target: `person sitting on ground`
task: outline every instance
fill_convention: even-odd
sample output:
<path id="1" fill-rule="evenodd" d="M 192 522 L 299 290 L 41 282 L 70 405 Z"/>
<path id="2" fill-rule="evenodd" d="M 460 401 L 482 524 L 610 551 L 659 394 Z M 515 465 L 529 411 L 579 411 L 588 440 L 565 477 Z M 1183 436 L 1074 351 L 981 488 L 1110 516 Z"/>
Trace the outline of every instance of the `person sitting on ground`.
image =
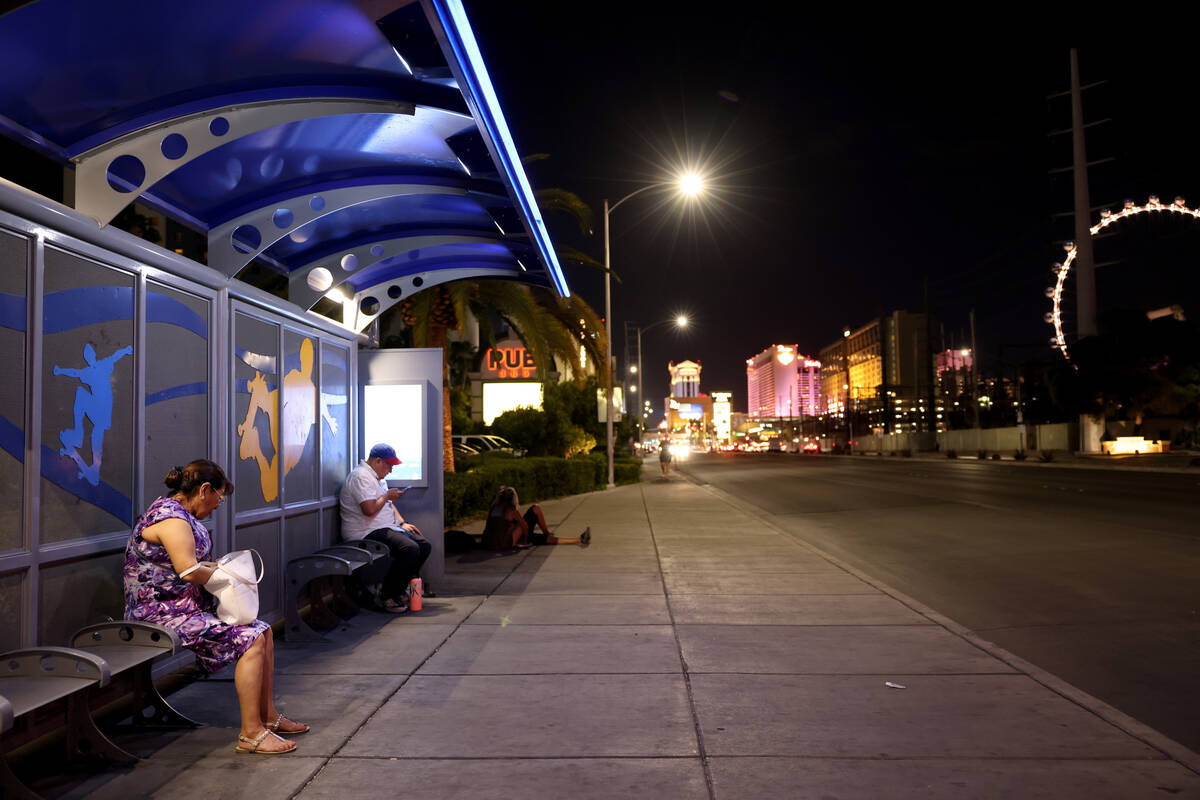
<path id="1" fill-rule="evenodd" d="M 491 506 L 483 535 L 484 548 L 499 551 L 535 545 L 587 544 L 591 541 L 590 526 L 578 538 L 559 538 L 549 531 L 541 507 L 535 504 L 530 506 L 524 515 L 520 515 L 516 490 L 512 487 L 500 486 Z"/>
<path id="2" fill-rule="evenodd" d="M 276 707 L 273 694 L 274 658 L 272 628 L 260 619 L 245 625 L 228 625 L 215 616 L 216 598 L 202 589 L 218 565 L 212 561 L 212 538 L 200 520 L 208 518 L 235 490 L 218 464 L 200 458 L 183 467 L 173 467 L 163 479 L 171 494 L 156 499 L 137 521 L 128 540 L 123 570 L 125 619 L 161 624 L 177 632 L 183 645 L 195 652 L 200 668 L 210 674 L 236 661 L 234 681 L 240 708 L 241 722 L 236 753 L 280 754 L 294 750 L 296 743 L 277 736 L 307 733 L 309 726 L 289 719 Z"/>
<path id="3" fill-rule="evenodd" d="M 385 478 L 400 461 L 391 445 L 380 443 L 372 448 L 368 457 L 352 470 L 342 487 L 339 498 L 342 537 L 347 540 L 371 539 L 382 542 L 389 548 L 391 562 L 382 586 L 383 608 L 394 613 L 405 613 L 408 609 L 408 591 L 411 580 L 416 577 L 433 548 L 416 526 L 405 521 L 393 503 L 403 495 L 405 490 L 387 487 Z"/>

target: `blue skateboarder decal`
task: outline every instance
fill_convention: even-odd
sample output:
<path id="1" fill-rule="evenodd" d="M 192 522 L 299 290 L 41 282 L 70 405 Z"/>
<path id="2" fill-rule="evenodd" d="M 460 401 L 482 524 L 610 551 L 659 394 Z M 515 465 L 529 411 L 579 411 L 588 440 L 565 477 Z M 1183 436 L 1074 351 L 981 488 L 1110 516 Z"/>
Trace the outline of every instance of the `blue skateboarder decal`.
<path id="1" fill-rule="evenodd" d="M 76 378 L 85 385 L 77 388 L 74 404 L 74 428 L 60 432 L 59 437 L 63 447 L 59 452 L 73 460 L 80 470 L 77 477 L 84 479 L 94 486 L 99 484 L 99 473 L 102 462 L 104 433 L 111 427 L 113 400 L 111 380 L 115 364 L 133 351 L 132 346 L 127 346 L 98 361 L 93 346 L 89 343 L 84 345 L 83 356 L 88 366 L 76 369 L 54 365 L 52 374 Z M 90 420 L 92 426 L 91 443 L 91 464 L 86 463 L 79 452 L 84 440 L 84 418 Z"/>

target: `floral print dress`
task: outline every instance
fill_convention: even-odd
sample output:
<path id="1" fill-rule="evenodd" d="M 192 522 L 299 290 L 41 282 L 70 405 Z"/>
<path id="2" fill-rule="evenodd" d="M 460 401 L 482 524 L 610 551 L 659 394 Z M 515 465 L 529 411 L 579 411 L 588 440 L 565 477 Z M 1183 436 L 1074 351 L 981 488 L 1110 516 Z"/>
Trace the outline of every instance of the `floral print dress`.
<path id="1" fill-rule="evenodd" d="M 177 575 L 165 547 L 142 539 L 141 532 L 147 527 L 169 518 L 177 518 L 188 522 L 194 535 L 197 560 L 210 560 L 212 544 L 208 530 L 177 501 L 168 497 L 160 497 L 151 504 L 135 525 L 127 545 L 124 571 L 125 619 L 161 624 L 176 631 L 184 646 L 195 652 L 201 668 L 210 673 L 217 671 L 238 659 L 269 626 L 260 620 L 241 626 L 226 624 L 212 613 L 216 606 L 215 598 L 200 586 L 189 583 Z"/>

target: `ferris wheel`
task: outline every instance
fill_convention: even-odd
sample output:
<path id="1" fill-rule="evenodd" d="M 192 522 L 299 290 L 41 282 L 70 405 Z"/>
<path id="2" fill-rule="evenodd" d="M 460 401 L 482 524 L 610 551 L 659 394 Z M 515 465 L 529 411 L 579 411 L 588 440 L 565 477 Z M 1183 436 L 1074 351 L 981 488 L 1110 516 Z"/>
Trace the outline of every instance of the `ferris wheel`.
<path id="1" fill-rule="evenodd" d="M 1079 250 L 1074 242 L 1065 242 L 1066 257 L 1063 262 L 1054 264 L 1051 269 L 1056 278 L 1055 285 L 1046 288 L 1045 293 L 1052 301 L 1052 311 L 1044 315 L 1045 321 L 1054 326 L 1054 335 L 1050 340 L 1051 346 L 1060 351 L 1064 358 L 1070 360 L 1062 317 L 1062 299 L 1066 279 Z M 1102 209 L 1100 222 L 1090 227 L 1090 235 L 1094 237 L 1098 232 L 1119 221 L 1148 212 L 1168 212 L 1200 219 L 1200 210 L 1188 207 L 1183 197 L 1176 197 L 1171 204 L 1163 204 L 1158 197 L 1152 194 L 1144 205 L 1137 205 L 1133 200 L 1126 200 L 1121 211 L 1114 213 L 1108 209 Z"/>

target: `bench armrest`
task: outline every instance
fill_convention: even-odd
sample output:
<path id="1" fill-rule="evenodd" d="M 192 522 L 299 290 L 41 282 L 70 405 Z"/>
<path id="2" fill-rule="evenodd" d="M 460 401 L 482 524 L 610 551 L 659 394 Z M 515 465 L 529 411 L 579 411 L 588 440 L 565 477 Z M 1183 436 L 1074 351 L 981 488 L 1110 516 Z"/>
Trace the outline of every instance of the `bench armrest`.
<path id="1" fill-rule="evenodd" d="M 285 570 L 289 582 L 305 582 L 315 577 L 330 575 L 340 575 L 347 576 L 352 574 L 354 567 L 347 559 L 334 555 L 311 555 L 294 558 L 287 563 Z"/>
<path id="2" fill-rule="evenodd" d="M 351 562 L 354 568 L 369 563 L 373 560 L 372 554 L 364 549 L 355 547 L 348 545 L 333 545 L 321 549 L 314 555 L 319 555 L 328 554 L 337 556 Z"/>
<path id="3" fill-rule="evenodd" d="M 378 559 L 384 557 L 390 557 L 390 551 L 388 547 L 385 543 L 371 539 L 361 539 L 357 540 L 350 540 L 338 546 L 345 546 L 356 547 L 371 553 L 374 559 Z"/>
<path id="4" fill-rule="evenodd" d="M 108 686 L 111 676 L 110 666 L 104 659 L 80 649 L 48 646 L 16 650 L 0 654 L 0 677 L 58 677 L 89 678 L 97 681 L 100 687 Z"/>
<path id="5" fill-rule="evenodd" d="M 152 623 L 128 620 L 102 622 L 79 629 L 71 638 L 71 647 L 86 649 L 90 647 L 126 644 L 132 646 L 157 647 L 172 655 L 181 649 L 182 645 L 177 633 L 172 629 Z"/>

